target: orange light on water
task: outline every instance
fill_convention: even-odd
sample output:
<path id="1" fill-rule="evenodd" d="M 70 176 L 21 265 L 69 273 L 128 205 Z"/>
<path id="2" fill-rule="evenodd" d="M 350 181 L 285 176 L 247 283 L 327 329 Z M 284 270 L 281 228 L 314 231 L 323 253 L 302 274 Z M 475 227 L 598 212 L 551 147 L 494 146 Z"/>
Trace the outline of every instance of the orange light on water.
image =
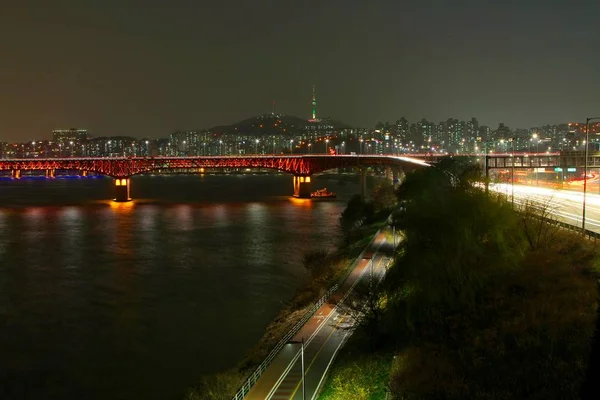
<path id="1" fill-rule="evenodd" d="M 309 208 L 312 207 L 312 202 L 310 199 L 294 197 L 289 197 L 290 201 L 295 205 L 301 207 Z"/>

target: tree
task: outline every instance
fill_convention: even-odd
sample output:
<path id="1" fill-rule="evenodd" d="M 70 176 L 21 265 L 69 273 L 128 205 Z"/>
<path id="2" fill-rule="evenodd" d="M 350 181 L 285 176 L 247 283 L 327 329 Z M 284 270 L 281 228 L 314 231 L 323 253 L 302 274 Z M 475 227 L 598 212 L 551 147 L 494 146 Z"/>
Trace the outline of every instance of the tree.
<path id="1" fill-rule="evenodd" d="M 354 195 L 349 201 L 347 206 L 342 213 L 339 219 L 340 226 L 345 235 L 347 241 L 350 242 L 351 240 L 351 235 L 354 229 L 362 223 L 365 217 L 365 206 L 366 204 L 360 195 Z"/>
<path id="2" fill-rule="evenodd" d="M 554 216 L 554 209 L 549 205 L 550 200 L 543 202 L 537 202 L 526 200 L 520 207 L 521 222 L 524 234 L 531 249 L 533 250 L 541 248 L 550 244 L 555 237 L 557 232 L 557 221 Z"/>
<path id="3" fill-rule="evenodd" d="M 383 286 L 380 280 L 373 276 L 367 271 L 368 276 L 363 277 L 354 287 L 346 299 L 337 305 L 341 313 L 347 315 L 353 322 L 351 329 L 357 328 L 362 329 L 368 339 L 371 351 L 374 351 L 380 334 L 381 324 L 385 311 L 385 307 Z"/>
<path id="4" fill-rule="evenodd" d="M 383 210 L 388 210 L 395 206 L 397 202 L 394 186 L 388 179 L 382 181 L 372 190 L 371 197 L 371 202 L 373 205 L 375 212 L 379 212 Z"/>
<path id="5" fill-rule="evenodd" d="M 322 277 L 328 272 L 328 268 L 329 264 L 327 258 L 329 253 L 325 250 L 318 250 L 305 253 L 303 257 L 303 265 L 310 273 L 313 280 L 318 279 Z"/>
<path id="6" fill-rule="evenodd" d="M 403 252 L 395 267 L 391 269 L 386 280 L 388 293 L 404 315 L 409 326 L 415 326 L 419 318 L 430 318 L 433 311 L 442 312 L 447 308 L 453 310 L 462 307 L 473 306 L 486 284 L 498 274 L 513 269 L 524 253 L 525 245 L 519 224 L 518 216 L 507 202 L 499 196 L 489 195 L 471 181 L 477 177 L 476 169 L 467 163 L 449 161 L 440 162 L 436 168 L 425 168 L 409 175 L 399 189 L 399 195 L 404 208 L 397 222 L 404 232 Z"/>

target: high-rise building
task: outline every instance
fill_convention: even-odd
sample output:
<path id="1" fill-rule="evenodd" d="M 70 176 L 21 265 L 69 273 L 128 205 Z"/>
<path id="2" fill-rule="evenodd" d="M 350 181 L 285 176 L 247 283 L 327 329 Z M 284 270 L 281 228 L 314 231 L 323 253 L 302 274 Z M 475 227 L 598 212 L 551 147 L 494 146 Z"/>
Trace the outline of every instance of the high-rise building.
<path id="1" fill-rule="evenodd" d="M 394 129 L 394 133 L 399 140 L 401 145 L 403 146 L 406 144 L 410 141 L 409 136 L 409 124 L 408 120 L 404 117 L 401 117 L 401 119 L 396 121 L 395 127 Z"/>
<path id="2" fill-rule="evenodd" d="M 68 129 L 57 129 L 53 130 L 53 140 L 58 146 L 60 156 L 82 156 L 85 152 L 85 146 L 88 139 L 88 131 L 85 129 L 72 128 Z"/>
<path id="3" fill-rule="evenodd" d="M 85 129 L 69 128 L 71 129 L 57 129 L 53 130 L 53 140 L 59 144 L 66 145 L 72 142 L 79 144 L 81 144 L 88 139 L 88 131 Z"/>

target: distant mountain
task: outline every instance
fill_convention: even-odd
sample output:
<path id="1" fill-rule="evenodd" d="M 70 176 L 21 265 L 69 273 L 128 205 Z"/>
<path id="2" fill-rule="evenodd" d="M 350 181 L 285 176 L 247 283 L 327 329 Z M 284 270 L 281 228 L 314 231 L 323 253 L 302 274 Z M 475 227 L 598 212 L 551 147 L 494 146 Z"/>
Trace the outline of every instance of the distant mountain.
<path id="1" fill-rule="evenodd" d="M 294 116 L 279 114 L 265 114 L 258 116 L 249 118 L 231 125 L 219 126 L 214 127 L 208 130 L 213 133 L 223 133 L 253 135 L 259 136 L 262 135 L 282 135 L 291 134 L 305 130 L 306 126 L 311 124 L 308 120 Z M 335 130 L 350 128 L 348 125 L 334 121 L 330 121 L 333 125 Z"/>

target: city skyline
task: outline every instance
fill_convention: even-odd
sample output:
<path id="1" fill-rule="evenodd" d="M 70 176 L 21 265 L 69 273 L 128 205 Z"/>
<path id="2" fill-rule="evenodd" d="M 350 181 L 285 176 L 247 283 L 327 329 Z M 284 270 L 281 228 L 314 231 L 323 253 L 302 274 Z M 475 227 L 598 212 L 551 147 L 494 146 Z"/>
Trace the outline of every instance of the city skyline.
<path id="1" fill-rule="evenodd" d="M 174 130 L 205 129 L 269 112 L 275 100 L 278 112 L 310 118 L 312 84 L 317 86 L 319 114 L 359 127 L 372 127 L 379 121 L 393 121 L 402 115 L 413 121 L 427 118 L 438 122 L 450 117 L 466 120 L 476 115 L 481 124 L 493 127 L 502 122 L 514 129 L 582 120 L 600 110 L 600 102 L 594 92 L 600 81 L 593 68 L 600 60 L 600 55 L 590 51 L 598 46 L 600 27 L 593 21 L 600 8 L 598 2 L 588 1 L 575 6 L 565 1 L 551 3 L 533 0 L 525 4 L 484 4 L 480 1 L 466 1 L 458 8 L 436 0 L 429 5 L 383 1 L 376 4 L 335 1 L 322 4 L 227 1 L 214 4 L 161 5 L 158 1 L 106 3 L 97 1 L 48 3 L 32 1 L 27 6 L 11 4 L 0 17 L 0 23 L 10 41 L 4 46 L 0 104 L 0 141 L 24 141 L 46 137 L 53 128 L 86 127 L 90 132 L 156 138 Z"/>

